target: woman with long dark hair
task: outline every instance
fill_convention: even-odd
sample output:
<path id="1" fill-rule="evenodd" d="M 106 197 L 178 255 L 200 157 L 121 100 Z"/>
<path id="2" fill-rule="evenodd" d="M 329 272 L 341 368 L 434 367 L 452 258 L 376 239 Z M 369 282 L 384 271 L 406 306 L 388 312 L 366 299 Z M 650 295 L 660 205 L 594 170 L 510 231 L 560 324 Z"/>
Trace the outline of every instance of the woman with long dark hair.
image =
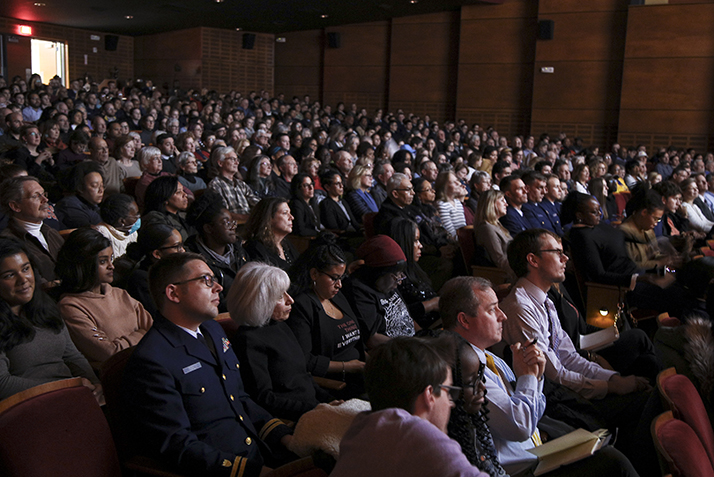
<path id="1" fill-rule="evenodd" d="M 71 339 L 56 305 L 36 284 L 36 277 L 26 251 L 19 242 L 11 239 L 0 238 L 0 399 L 4 399 L 16 393 L 44 383 L 79 376 L 84 378 L 85 385 L 95 389 L 95 395 L 101 396 L 99 381 L 88 362 L 76 348 Z"/>
<path id="2" fill-rule="evenodd" d="M 438 307 L 439 301 L 439 296 L 433 288 L 430 278 L 418 264 L 423 249 L 420 239 L 421 234 L 417 225 L 414 221 L 404 218 L 398 218 L 392 222 L 390 235 L 403 251 L 406 257 L 405 279 L 399 284 L 398 289 L 413 319 L 423 328 L 428 328 L 439 319 Z"/>
<path id="3" fill-rule="evenodd" d="M 276 266 L 286 271 L 300 255 L 287 237 L 292 231 L 292 225 L 293 219 L 286 199 L 274 197 L 262 199 L 253 209 L 246 225 L 247 240 L 244 247 L 252 261 L 260 261 Z"/>
<path id="4" fill-rule="evenodd" d="M 120 350 L 136 345 L 152 325 L 153 321 L 150 315 L 139 302 L 131 297 L 126 290 L 111 287 L 113 279 L 113 250 L 110 241 L 97 231 L 88 227 L 78 229 L 69 235 L 58 255 L 56 267 L 56 272 L 61 281 L 60 290 L 62 294 L 59 303 L 60 312 L 77 347 L 88 359 L 93 368 L 98 369 L 104 361 Z"/>

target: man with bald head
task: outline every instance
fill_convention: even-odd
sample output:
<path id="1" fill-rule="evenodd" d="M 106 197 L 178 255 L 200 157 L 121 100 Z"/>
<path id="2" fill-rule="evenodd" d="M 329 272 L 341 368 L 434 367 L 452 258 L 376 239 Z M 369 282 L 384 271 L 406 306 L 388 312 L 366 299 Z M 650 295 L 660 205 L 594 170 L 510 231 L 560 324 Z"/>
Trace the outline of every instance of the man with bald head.
<path id="1" fill-rule="evenodd" d="M 126 170 L 120 166 L 114 158 L 109 156 L 109 152 L 107 143 L 104 139 L 97 137 L 92 137 L 89 143 L 90 159 L 100 165 L 104 179 L 104 185 L 105 189 L 104 198 L 123 191 L 123 182 L 127 175 Z"/>

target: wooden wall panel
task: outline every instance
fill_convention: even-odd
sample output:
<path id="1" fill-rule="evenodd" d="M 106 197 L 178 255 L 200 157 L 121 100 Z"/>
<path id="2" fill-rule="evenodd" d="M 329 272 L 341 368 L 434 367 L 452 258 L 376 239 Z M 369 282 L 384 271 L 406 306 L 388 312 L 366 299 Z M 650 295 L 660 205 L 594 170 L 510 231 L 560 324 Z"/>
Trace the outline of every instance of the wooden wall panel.
<path id="1" fill-rule="evenodd" d="M 714 39 L 710 28 L 714 20 L 714 3 L 694 4 L 681 4 L 634 6 L 629 8 L 627 35 L 623 74 L 622 98 L 620 114 L 620 142 L 636 140 L 652 147 L 660 147 L 672 144 L 710 150 L 714 147 L 714 95 L 711 88 L 714 83 Z"/>
<path id="2" fill-rule="evenodd" d="M 20 21 L 13 19 L 0 17 L 0 32 L 14 35 L 18 24 L 28 25 L 33 28 L 33 37 L 40 39 L 66 42 L 68 46 L 68 66 L 70 79 L 81 77 L 88 73 L 98 84 L 104 79 L 110 77 L 115 67 L 118 71 L 119 79 L 135 78 L 133 57 L 134 51 L 134 37 L 120 35 L 116 52 L 111 52 L 104 50 L 104 33 L 99 31 L 78 29 L 42 23 Z M 91 40 L 90 35 L 97 35 L 101 37 L 99 41 Z M 46 85 L 48 78 L 43 78 Z M 85 54 L 87 58 L 85 65 Z"/>
<path id="3" fill-rule="evenodd" d="M 541 0 L 539 4 L 539 20 L 552 20 L 554 24 L 554 38 L 550 40 L 536 40 L 536 57 L 534 65 L 532 116 L 531 134 L 567 132 L 575 131 L 586 143 L 607 147 L 615 141 L 618 127 L 624 42 L 627 25 L 627 0 L 596 0 L 589 2 L 579 2 L 572 0 Z M 554 68 L 554 73 L 541 73 L 543 67 Z"/>
<path id="4" fill-rule="evenodd" d="M 482 127 L 494 126 L 502 135 L 509 136 L 528 133 L 530 129 L 530 113 L 532 98 L 533 66 L 535 55 L 535 37 L 537 25 L 536 21 L 538 3 L 526 0 L 513 0 L 500 5 L 473 5 L 461 7 L 461 15 L 456 117 L 471 123 L 477 123 Z"/>
<path id="5" fill-rule="evenodd" d="M 390 31 L 389 21 L 375 22 L 329 28 L 326 33 L 334 32 L 340 34 L 340 48 L 325 48 L 324 53 L 323 88 L 323 103 L 333 105 L 341 101 L 347 104 L 355 103 L 370 110 L 387 107 Z"/>
<path id="6" fill-rule="evenodd" d="M 243 34 L 248 32 L 202 27 L 202 87 L 223 92 L 231 90 L 237 90 L 246 95 L 250 91 L 266 90 L 272 94 L 274 93 L 274 56 L 275 34 L 255 33 L 256 37 L 253 50 L 242 49 L 242 42 Z"/>
<path id="7" fill-rule="evenodd" d="M 427 114 L 441 122 L 454 117 L 458 60 L 459 12 L 439 13 L 394 19 L 392 23 L 390 57 L 391 61 L 389 73 L 389 110 L 394 111 L 401 109 L 423 116 Z"/>
<path id="8" fill-rule="evenodd" d="M 27 81 L 31 75 L 31 69 L 32 64 L 31 57 L 31 39 L 27 37 L 12 35 L 6 35 L 6 57 L 7 67 L 6 78 L 8 82 L 16 76 L 20 76 Z M 44 77 L 43 80 L 46 85 L 47 81 Z M 28 70 L 30 74 L 28 75 Z"/>
<path id="9" fill-rule="evenodd" d="M 308 31 L 296 32 L 279 35 L 286 38 L 286 43 L 275 43 L 275 93 L 284 93 L 288 99 L 296 95 L 302 99 L 304 95 L 308 94 L 314 99 L 318 99 L 321 88 L 322 78 L 322 48 L 323 34 L 322 30 L 312 30 Z"/>
<path id="10" fill-rule="evenodd" d="M 202 43 L 201 27 L 178 31 L 135 37 L 134 62 L 137 76 L 152 79 L 155 85 L 160 88 L 170 88 L 177 87 L 185 89 L 200 89 L 202 85 L 201 41 Z"/>

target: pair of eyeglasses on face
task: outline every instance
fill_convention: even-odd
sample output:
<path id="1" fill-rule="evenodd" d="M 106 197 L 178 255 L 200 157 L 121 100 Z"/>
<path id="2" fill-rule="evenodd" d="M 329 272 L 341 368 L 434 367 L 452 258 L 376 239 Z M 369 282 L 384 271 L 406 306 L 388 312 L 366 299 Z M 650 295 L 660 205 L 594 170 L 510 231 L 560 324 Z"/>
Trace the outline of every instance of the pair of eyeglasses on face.
<path id="1" fill-rule="evenodd" d="M 407 188 L 401 188 L 393 189 L 399 191 L 404 191 L 408 193 L 412 192 L 415 190 L 411 187 Z"/>
<path id="2" fill-rule="evenodd" d="M 392 278 L 399 284 L 406 279 L 406 274 L 405 276 L 404 272 L 400 272 L 396 273 L 391 273 Z"/>
<path id="3" fill-rule="evenodd" d="M 348 276 L 347 274 L 340 276 L 332 275 L 322 271 L 319 272 L 319 273 L 328 277 L 333 283 L 333 284 L 337 284 L 338 281 L 341 282 L 345 280 Z"/>
<path id="4" fill-rule="evenodd" d="M 217 283 L 216 277 L 212 275 L 206 274 L 201 276 L 186 280 L 178 282 L 173 283 L 173 285 L 180 285 L 195 281 L 200 281 L 201 279 L 206 287 L 211 288 Z"/>
<path id="5" fill-rule="evenodd" d="M 441 384 L 438 386 L 442 389 L 447 391 L 448 395 L 450 401 L 455 402 L 459 399 L 463 391 L 462 387 L 446 385 Z"/>
<path id="6" fill-rule="evenodd" d="M 543 249 L 538 252 L 543 253 L 543 252 L 552 253 L 556 253 L 560 259 L 566 256 L 563 249 Z"/>
<path id="7" fill-rule="evenodd" d="M 224 219 L 219 223 L 226 229 L 232 229 L 237 227 L 237 221 L 233 220 Z"/>
<path id="8" fill-rule="evenodd" d="M 157 250 L 169 250 L 174 249 L 178 251 L 185 251 L 184 244 L 182 242 L 168 246 L 158 248 Z"/>
<path id="9" fill-rule="evenodd" d="M 479 367 L 477 374 L 475 378 L 472 382 L 468 383 L 463 386 L 464 390 L 471 389 L 473 395 L 476 395 L 478 391 L 478 384 L 484 382 L 485 382 L 485 371 L 486 365 L 484 362 L 480 362 Z"/>

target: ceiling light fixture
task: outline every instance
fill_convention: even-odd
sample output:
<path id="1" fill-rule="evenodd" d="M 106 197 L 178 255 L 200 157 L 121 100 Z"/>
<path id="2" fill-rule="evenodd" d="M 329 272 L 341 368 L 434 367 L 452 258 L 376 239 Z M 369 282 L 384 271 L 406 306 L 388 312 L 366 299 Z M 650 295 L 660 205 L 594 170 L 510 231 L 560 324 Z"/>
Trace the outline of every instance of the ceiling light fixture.
<path id="1" fill-rule="evenodd" d="M 215 0 L 216 3 L 222 3 L 226 0 Z"/>
<path id="2" fill-rule="evenodd" d="M 46 5 L 45 3 L 37 2 L 36 3 L 35 1 L 34 6 L 39 7 L 45 7 Z"/>
<path id="3" fill-rule="evenodd" d="M 410 0 L 410 3 L 413 4 L 417 4 L 418 2 L 418 0 Z"/>
<path id="4" fill-rule="evenodd" d="M 134 18 L 133 15 L 127 15 L 126 14 L 125 19 L 130 20 Z"/>
<path id="5" fill-rule="evenodd" d="M 326 14 L 322 14 L 321 17 L 323 19 L 325 19 L 329 17 L 330 16 Z"/>
<path id="6" fill-rule="evenodd" d="M 239 27 L 235 29 L 237 30 L 235 31 L 240 31 L 243 29 Z"/>

